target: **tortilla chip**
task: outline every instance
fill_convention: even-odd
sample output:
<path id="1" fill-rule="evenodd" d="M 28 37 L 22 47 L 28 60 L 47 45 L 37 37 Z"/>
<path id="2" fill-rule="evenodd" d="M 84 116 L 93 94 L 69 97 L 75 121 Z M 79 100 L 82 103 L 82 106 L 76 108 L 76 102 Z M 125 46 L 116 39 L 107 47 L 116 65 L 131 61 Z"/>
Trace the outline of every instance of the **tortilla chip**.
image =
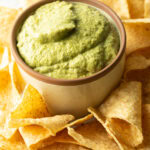
<path id="1" fill-rule="evenodd" d="M 96 111 L 93 111 L 93 109 L 89 109 L 90 112 L 98 119 L 100 118 L 97 116 L 103 116 L 99 119 L 103 120 L 107 127 L 111 131 L 113 135 L 123 143 L 129 146 L 134 147 L 142 143 L 143 139 L 141 123 L 141 86 L 140 82 L 125 82 L 127 83 L 122 83 L 106 100 Z M 96 116 L 97 112 L 99 114 L 101 114 Z"/>
<path id="2" fill-rule="evenodd" d="M 29 149 L 34 149 L 32 150 L 36 149 L 41 148 L 43 147 L 47 145 L 42 146 L 44 145 L 42 143 L 43 141 L 43 140 L 49 137 L 50 137 L 50 132 L 48 132 L 48 130 L 42 127 L 34 125 L 30 126 L 27 126 L 19 129 L 20 133 L 24 140 L 26 145 Z M 52 143 L 48 143 L 51 144 L 54 142 L 52 140 Z"/>
<path id="3" fill-rule="evenodd" d="M 100 114 L 99 110 L 97 110 L 93 108 L 89 108 L 88 111 L 92 113 L 97 120 L 101 123 L 107 132 L 111 137 L 111 138 L 115 139 L 114 140 L 117 144 L 120 149 L 121 150 L 134 150 L 136 149 L 125 144 L 116 137 L 112 132 L 113 131 L 109 131 L 111 130 L 107 127 L 105 121 L 106 123 L 106 121 L 105 117 Z"/>
<path id="4" fill-rule="evenodd" d="M 9 127 L 14 128 L 24 127 L 26 126 L 33 125 L 37 125 L 42 127 L 46 129 L 50 132 L 52 136 L 55 136 L 57 132 L 58 132 L 64 129 L 68 123 L 74 119 L 74 116 L 70 115 L 66 115 L 68 114 L 64 115 L 56 115 L 52 117 L 48 117 L 37 119 L 28 118 L 24 119 L 14 119 L 10 120 L 9 125 Z"/>
<path id="5" fill-rule="evenodd" d="M 55 140 L 55 142 L 61 143 L 65 143 L 78 144 L 78 142 L 74 140 L 71 136 L 69 136 L 67 131 L 65 128 L 63 131 L 59 132 L 56 136 L 54 140 Z M 94 117 L 92 116 L 94 115 L 90 114 L 82 118 L 76 120 L 68 124 L 66 127 L 73 127 L 79 125 L 84 124 L 90 121 L 92 121 L 90 120 Z"/>
<path id="6" fill-rule="evenodd" d="M 144 0 L 128 0 L 128 3 L 130 12 L 131 18 L 143 18 L 144 16 Z"/>
<path id="7" fill-rule="evenodd" d="M 150 18 L 150 0 L 145 0 L 144 5 L 144 17 L 146 18 Z"/>
<path id="8" fill-rule="evenodd" d="M 10 71 L 12 79 L 13 84 L 14 86 L 17 90 L 20 95 L 22 94 L 25 88 L 26 84 L 23 78 L 22 77 L 17 65 L 15 62 L 12 62 L 10 65 Z"/>
<path id="9" fill-rule="evenodd" d="M 60 115 L 62 116 L 57 116 L 46 118 L 44 118 L 31 120 L 30 124 L 34 124 L 33 125 L 27 126 L 24 127 L 19 129 L 20 132 L 28 148 L 29 147 L 31 149 L 36 149 L 44 147 L 50 145 L 55 142 L 55 137 L 52 137 L 56 135 L 56 133 L 62 130 L 67 127 L 67 125 L 74 117 L 71 115 Z M 20 122 L 22 125 L 25 120 L 21 120 Z M 29 122 L 29 119 L 26 119 L 26 122 L 28 120 Z M 34 121 L 36 120 L 36 122 Z M 25 125 L 27 125 L 26 123 Z"/>
<path id="10" fill-rule="evenodd" d="M 150 21 L 144 20 L 144 18 L 142 23 L 142 20 L 124 20 L 123 22 L 126 30 L 127 38 L 127 42 L 126 53 L 129 54 L 134 51 L 138 49 L 147 48 L 145 47 L 150 47 L 150 39 L 149 41 L 150 33 Z"/>
<path id="11" fill-rule="evenodd" d="M 138 51 L 137 51 L 128 56 L 126 63 L 125 75 L 124 76 L 125 80 L 130 81 L 138 81 L 142 82 L 142 86 L 143 102 L 145 104 L 150 103 L 150 72 L 150 50 L 149 48 Z"/>
<path id="12" fill-rule="evenodd" d="M 10 34 L 12 26 L 14 22 L 14 21 L 19 13 L 19 10 L 15 9 L 14 9 L 3 7 L 0 6 L 0 41 L 4 44 L 9 44 Z"/>
<path id="13" fill-rule="evenodd" d="M 17 131 L 13 136 L 12 138 L 8 140 L 1 136 L 0 137 L 0 150 L 28 150 L 19 132 Z"/>
<path id="14" fill-rule="evenodd" d="M 102 126 L 98 121 L 94 120 L 95 121 L 76 127 L 78 128 L 73 129 L 73 128 L 68 127 L 68 134 L 74 138 L 81 146 L 84 146 L 88 148 L 97 150 L 101 149 L 110 150 L 119 150 L 119 149 L 116 143 L 111 139 L 110 139 L 105 130 Z"/>
<path id="15" fill-rule="evenodd" d="M 39 125 L 37 121 L 37 123 L 36 125 L 28 126 L 23 127 L 25 128 L 20 128 L 21 135 L 22 135 L 25 141 L 25 142 L 30 149 L 34 149 L 44 147 L 48 145 L 50 145 L 55 142 L 64 143 L 78 144 L 78 142 L 73 139 L 73 138 L 69 136 L 67 130 L 63 128 L 65 128 L 71 126 L 78 125 L 88 120 L 93 116 L 91 114 L 70 123 L 68 122 L 75 118 L 74 117 L 70 115 L 54 116 L 46 123 L 46 119 L 42 124 L 42 120 L 44 120 L 44 118 L 41 118 L 41 121 Z M 51 135 L 55 135 L 56 133 L 58 134 L 54 137 Z M 23 122 L 21 119 L 20 123 L 22 124 Z M 34 133 L 34 129 L 32 128 L 36 128 Z M 40 124 L 41 126 L 41 127 L 39 126 Z M 46 128 L 47 130 L 47 131 L 45 130 Z M 37 133 L 38 135 L 38 136 L 36 135 Z M 15 124 L 15 119 L 14 122 Z M 45 128 L 40 128 L 43 127 Z M 36 118 L 35 120 L 37 120 Z M 60 131 L 62 132 L 59 132 Z M 57 133 L 58 132 L 60 133 Z M 35 140 L 32 140 L 33 139 Z"/>
<path id="16" fill-rule="evenodd" d="M 19 100 L 20 96 L 13 87 L 12 85 L 11 78 L 9 72 L 9 68 L 7 65 L 6 67 L 0 70 L 0 119 L 1 117 L 0 122 L 0 134 L 4 136 L 6 138 L 11 138 L 11 137 L 14 133 L 17 130 L 12 128 L 10 128 L 12 129 L 8 128 L 7 123 L 8 117 L 10 113 L 15 106 L 17 101 Z"/>
<path id="17" fill-rule="evenodd" d="M 47 138 L 48 138 L 55 135 L 59 131 L 64 129 L 70 121 L 74 119 L 75 118 L 71 115 L 64 115 L 49 117 L 50 115 L 47 109 L 46 103 L 45 102 L 41 95 L 40 95 L 36 89 L 35 89 L 30 85 L 28 85 L 25 89 L 22 99 L 15 109 L 11 113 L 10 117 L 9 122 L 8 121 L 9 126 L 18 128 L 21 127 L 19 130 L 27 146 L 31 149 L 41 148 L 41 147 L 46 145 L 42 143 L 45 143 L 49 145 L 50 143 L 47 142 Z M 41 118 L 41 117 L 45 117 L 46 118 Z M 52 141 L 50 140 L 48 139 L 48 141 Z"/>
<path id="18" fill-rule="evenodd" d="M 112 8 L 122 19 L 129 19 L 130 17 L 129 11 L 128 4 L 127 0 L 98 0 L 100 1 Z"/>
<path id="19" fill-rule="evenodd" d="M 72 144 L 56 143 L 55 143 L 50 146 L 44 148 L 41 150 L 90 150 L 88 149 L 87 148 Z"/>
<path id="20" fill-rule="evenodd" d="M 11 119 L 15 119 L 32 118 L 38 118 L 51 116 L 50 115 L 48 111 L 47 106 L 44 100 L 40 94 L 35 88 L 30 85 L 27 85 L 24 91 L 22 99 L 18 105 L 16 107 L 11 113 Z"/>

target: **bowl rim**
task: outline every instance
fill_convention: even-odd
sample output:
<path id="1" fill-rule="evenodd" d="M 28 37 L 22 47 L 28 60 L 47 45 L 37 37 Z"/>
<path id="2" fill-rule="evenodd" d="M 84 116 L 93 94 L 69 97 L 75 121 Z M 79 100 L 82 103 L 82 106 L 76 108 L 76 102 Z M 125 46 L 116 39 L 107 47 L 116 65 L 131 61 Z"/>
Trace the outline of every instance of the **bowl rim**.
<path id="1" fill-rule="evenodd" d="M 41 74 L 35 71 L 26 64 L 21 57 L 18 52 L 16 44 L 16 37 L 18 29 L 24 20 L 33 12 L 38 8 L 43 5 L 47 3 L 50 3 L 57 0 L 42 0 L 35 3 L 24 10 L 17 18 L 13 26 L 10 38 L 10 43 L 12 54 L 16 62 L 19 66 L 21 68 L 28 74 L 34 78 L 40 81 L 44 82 L 48 84 L 60 85 L 65 86 L 71 86 L 83 84 L 91 82 L 96 80 L 104 76 L 108 73 L 119 63 L 125 52 L 126 44 L 126 34 L 124 26 L 121 20 L 118 16 L 112 9 L 101 2 L 94 0 L 63 0 L 65 1 L 74 2 L 78 2 L 87 4 L 95 7 L 103 11 L 109 15 L 112 19 L 116 25 L 118 30 L 120 34 L 120 48 L 117 55 L 113 61 L 108 65 L 101 70 L 89 76 L 83 78 L 71 79 L 62 79 L 52 78 Z"/>

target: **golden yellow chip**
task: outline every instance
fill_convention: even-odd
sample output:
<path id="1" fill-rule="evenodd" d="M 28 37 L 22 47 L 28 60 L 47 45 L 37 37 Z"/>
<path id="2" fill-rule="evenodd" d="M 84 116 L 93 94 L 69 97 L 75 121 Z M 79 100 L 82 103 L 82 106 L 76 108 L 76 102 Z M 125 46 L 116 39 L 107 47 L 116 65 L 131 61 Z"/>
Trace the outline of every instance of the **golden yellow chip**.
<path id="1" fill-rule="evenodd" d="M 34 124 L 32 125 L 23 127 L 19 129 L 20 132 L 27 146 L 31 149 L 40 148 L 44 147 L 48 145 L 50 145 L 55 142 L 53 135 L 54 136 L 55 136 L 57 132 L 61 131 L 62 130 L 67 127 L 69 122 L 75 118 L 71 115 L 60 115 L 62 116 L 57 116 L 46 118 L 37 119 L 31 120 L 30 124 Z M 22 120 L 20 122 L 23 126 L 23 122 L 26 122 Z M 27 121 L 28 120 L 29 122 L 29 119 L 25 120 Z M 27 125 L 26 123 L 25 125 Z"/>
<path id="2" fill-rule="evenodd" d="M 122 19 L 129 19 L 130 17 L 129 11 L 128 4 L 127 0 L 98 0 L 100 1 L 112 8 Z"/>
<path id="3" fill-rule="evenodd" d="M 14 110 L 11 113 L 10 117 L 9 122 L 8 121 L 10 127 L 18 128 L 21 127 L 19 130 L 27 146 L 32 149 L 33 148 L 40 148 L 46 145 L 49 145 L 51 140 L 51 136 L 64 129 L 70 121 L 74 119 L 75 118 L 71 115 L 63 115 L 51 117 L 47 117 L 50 116 L 50 115 L 47 109 L 46 103 L 38 91 L 30 85 L 28 85 L 25 89 L 21 100 Z M 49 142 L 47 142 L 47 137 Z M 46 118 L 41 118 L 41 117 L 45 117 Z"/>
<path id="4" fill-rule="evenodd" d="M 19 132 L 17 131 L 13 136 L 12 138 L 8 140 L 1 136 L 0 137 L 0 150 L 28 150 Z"/>
<path id="5" fill-rule="evenodd" d="M 144 0 L 128 0 L 129 9 L 130 9 L 131 18 L 143 18 L 144 16 Z"/>
<path id="6" fill-rule="evenodd" d="M 90 122 L 86 124 L 79 126 L 76 128 L 75 129 L 68 127 L 68 134 L 74 138 L 81 146 L 84 146 L 91 149 L 97 150 L 101 149 L 110 150 L 119 150 L 119 149 L 116 143 L 111 139 L 110 139 L 105 130 L 102 126 L 98 121 L 94 120 L 93 122 Z"/>
<path id="7" fill-rule="evenodd" d="M 141 20 L 137 20 L 133 19 L 135 20 L 125 20 L 124 23 L 126 31 L 127 37 L 127 42 L 126 53 L 129 54 L 134 51 L 140 49 L 148 47 L 150 47 L 150 39 L 149 41 L 150 33 L 150 20 L 148 21 L 147 19 L 143 20 L 139 19 Z"/>
<path id="8" fill-rule="evenodd" d="M 144 17 L 146 18 L 150 18 L 150 0 L 145 0 L 144 7 Z"/>
<path id="9" fill-rule="evenodd" d="M 107 128 L 109 128 L 114 136 L 118 139 L 124 143 L 129 146 L 134 147 L 142 143 L 143 139 L 141 123 L 141 86 L 140 82 L 125 82 L 127 83 L 123 83 L 113 92 L 111 94 L 106 100 L 98 109 L 97 111 L 92 110 L 94 109 L 89 109 L 90 112 L 98 119 L 99 119 L 98 117 L 99 115 L 96 116 L 95 114 L 100 114 L 100 119 L 105 121 L 104 122 Z"/>
<path id="10" fill-rule="evenodd" d="M 5 44 L 9 44 L 10 35 L 11 29 L 15 19 L 16 19 L 17 16 L 19 12 L 19 10 L 7 8 L 5 7 L 1 7 L 0 5 L 0 41 Z"/>
<path id="11" fill-rule="evenodd" d="M 19 94 L 22 94 L 25 88 L 26 84 L 23 78 L 22 77 L 17 65 L 15 62 L 12 62 L 10 65 L 10 71 L 12 79 L 13 84 L 14 86 L 17 90 Z"/>
<path id="12" fill-rule="evenodd" d="M 23 96 L 20 102 L 15 109 L 11 113 L 11 119 L 15 119 L 30 118 L 35 118 L 46 117 L 50 116 L 49 112 L 48 111 L 47 106 L 44 99 L 43 98 L 40 94 L 35 88 L 30 85 L 27 85 L 25 90 L 23 94 Z"/>
<path id="13" fill-rule="evenodd" d="M 9 138 L 13 135 L 16 130 L 17 129 L 10 128 L 12 129 L 8 128 L 7 123 L 8 118 L 10 113 L 15 106 L 20 97 L 16 91 L 15 88 L 13 88 L 10 75 L 9 72 L 9 67 L 8 66 L 4 67 L 4 68 L 0 70 L 0 134 L 7 138 Z"/>
<path id="14" fill-rule="evenodd" d="M 41 150 L 90 150 L 88 149 L 87 148 L 72 144 L 66 144 L 62 143 L 64 144 L 60 143 L 55 143 L 50 146 L 44 148 Z"/>
<path id="15" fill-rule="evenodd" d="M 51 138 L 53 138 L 49 135 L 51 135 L 49 131 L 48 133 L 48 130 L 42 127 L 34 125 L 30 125 L 32 126 L 27 126 L 19 129 L 20 133 L 24 140 L 27 147 L 32 150 L 33 148 L 33 150 L 36 149 L 42 148 L 48 145 L 51 145 L 53 142 L 53 140 L 51 139 L 48 140 L 49 142 L 45 144 L 42 143 L 44 143 L 43 139 L 44 140 L 50 137 Z"/>
<path id="16" fill-rule="evenodd" d="M 68 127 L 68 123 L 74 119 L 74 116 L 70 115 L 57 115 L 50 117 L 46 117 L 38 119 L 27 118 L 25 119 L 13 119 L 9 121 L 9 127 L 16 128 L 23 127 L 31 125 L 37 125 L 42 127 L 48 130 L 52 136 L 55 136 L 57 132 L 61 131 L 62 130 L 66 127 L 66 124 Z"/>

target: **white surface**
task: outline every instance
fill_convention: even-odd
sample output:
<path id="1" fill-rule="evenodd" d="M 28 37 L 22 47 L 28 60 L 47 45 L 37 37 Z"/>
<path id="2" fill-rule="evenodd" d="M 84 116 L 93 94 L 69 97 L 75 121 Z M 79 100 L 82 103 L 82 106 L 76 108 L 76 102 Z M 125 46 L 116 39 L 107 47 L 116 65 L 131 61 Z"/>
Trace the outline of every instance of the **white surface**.
<path id="1" fill-rule="evenodd" d="M 24 6 L 25 2 L 25 0 L 0 0 L 0 6 L 3 6 L 13 8 L 19 8 Z"/>

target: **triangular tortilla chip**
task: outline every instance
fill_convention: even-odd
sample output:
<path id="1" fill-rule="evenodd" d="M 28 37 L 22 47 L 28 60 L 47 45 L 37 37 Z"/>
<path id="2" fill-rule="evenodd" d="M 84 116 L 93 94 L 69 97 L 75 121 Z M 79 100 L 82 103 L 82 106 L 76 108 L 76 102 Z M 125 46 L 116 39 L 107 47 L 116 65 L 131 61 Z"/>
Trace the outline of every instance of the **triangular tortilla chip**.
<path id="1" fill-rule="evenodd" d="M 20 133 L 23 138 L 25 142 L 25 143 L 29 149 L 34 150 L 45 147 L 46 146 L 48 146 L 42 143 L 44 143 L 43 140 L 48 139 L 46 138 L 51 138 L 51 140 L 49 139 L 49 143 L 46 144 L 51 145 L 53 143 L 53 139 L 52 138 L 50 132 L 48 132 L 48 130 L 40 126 L 32 125 L 31 126 L 27 126 L 22 128 L 19 128 Z"/>
<path id="2" fill-rule="evenodd" d="M 71 115 L 64 115 L 49 117 L 50 115 L 47 109 L 46 103 L 38 91 L 30 85 L 28 85 L 25 89 L 22 99 L 18 105 L 16 107 L 11 113 L 9 122 L 9 126 L 18 128 L 21 127 L 19 130 L 27 146 L 32 149 L 42 147 L 43 145 L 43 140 L 45 140 L 46 141 L 45 143 L 49 145 L 50 143 L 51 142 L 47 143 L 47 142 L 46 139 L 52 137 L 50 136 L 55 136 L 56 133 L 64 129 L 70 121 L 74 119 L 75 118 Z M 46 118 L 41 118 L 44 117 Z"/>
<path id="3" fill-rule="evenodd" d="M 9 35 L 10 36 L 11 29 L 15 19 L 16 19 L 17 16 L 20 10 L 3 7 L 0 7 L 0 41 L 5 44 L 9 44 L 10 39 Z"/>
<path id="4" fill-rule="evenodd" d="M 139 22 L 134 19 L 132 20 L 127 21 L 129 20 L 127 20 L 123 21 L 125 28 L 127 36 L 127 40 L 126 53 L 129 54 L 134 51 L 138 49 L 147 48 L 145 47 L 150 47 L 150 39 L 149 41 L 150 33 L 150 20 L 148 23 L 147 18 L 145 21 L 144 18 L 142 23 L 141 19 Z"/>
<path id="5" fill-rule="evenodd" d="M 144 17 L 146 18 L 150 18 L 150 0 L 145 0 L 144 5 Z"/>
<path id="6" fill-rule="evenodd" d="M 98 112 L 102 117 L 99 119 L 103 120 L 106 125 L 111 131 L 113 135 L 123 143 L 129 146 L 134 147 L 142 143 L 143 139 L 141 123 L 141 86 L 140 82 L 125 82 L 127 83 L 123 83 L 113 92 L 111 94 L 102 105 L 101 105 L 95 113 L 92 108 L 88 110 L 98 119 L 98 116 L 94 115 Z"/>
<path id="7" fill-rule="evenodd" d="M 10 120 L 9 125 L 9 127 L 16 128 L 23 127 L 31 125 L 37 125 L 42 127 L 46 129 L 50 132 L 52 136 L 55 136 L 57 132 L 58 132 L 64 129 L 68 123 L 74 119 L 74 116 L 70 115 L 66 115 L 68 114 L 64 115 L 57 115 L 52 117 L 48 117 L 37 119 L 28 118 L 24 119 L 14 119 Z"/>
<path id="8" fill-rule="evenodd" d="M 92 118 L 93 115 L 91 114 L 74 121 L 70 123 L 69 122 L 75 118 L 71 115 L 62 115 L 44 118 L 38 119 L 12 119 L 9 123 L 9 124 L 11 127 L 15 127 L 17 128 L 21 126 L 26 126 L 26 127 L 20 129 L 21 134 L 24 139 L 26 142 L 27 146 L 33 149 L 39 147 L 52 144 L 54 142 L 69 143 L 78 144 L 75 140 L 70 137 L 67 132 L 63 131 L 57 134 L 57 136 L 56 133 L 62 130 L 67 127 L 81 124 L 86 121 L 87 121 Z M 33 128 L 36 128 L 36 132 L 34 132 Z M 27 126 L 28 125 L 35 125 L 33 126 Z M 39 136 L 35 135 L 38 133 Z M 57 137 L 50 137 L 52 136 L 56 136 Z M 40 128 L 43 127 L 45 128 L 45 129 Z M 29 138 L 32 137 L 32 139 Z M 47 131 L 45 130 L 46 129 L 47 129 Z M 32 140 L 33 139 L 35 140 Z"/>
<path id="9" fill-rule="evenodd" d="M 88 111 L 92 113 L 97 120 L 101 123 L 106 130 L 107 132 L 111 137 L 111 138 L 115 139 L 114 140 L 118 145 L 120 149 L 121 150 L 136 150 L 132 147 L 128 146 L 119 140 L 112 132 L 113 131 L 109 131 L 111 130 L 107 127 L 105 121 L 106 123 L 106 118 L 105 117 L 101 115 L 99 111 L 93 108 L 89 108 Z"/>
<path id="10" fill-rule="evenodd" d="M 87 121 L 92 118 L 92 116 L 91 114 L 84 117 L 69 123 L 74 117 L 70 115 L 64 115 L 49 117 L 50 119 L 47 123 L 45 122 L 42 123 L 42 120 L 44 120 L 44 118 L 41 119 L 40 123 L 41 127 L 39 126 L 38 125 L 37 127 L 38 123 L 37 121 L 37 125 L 27 126 L 23 128 L 20 128 L 21 135 L 22 135 L 26 142 L 26 143 L 30 149 L 40 148 L 46 146 L 46 145 L 50 145 L 55 142 L 64 143 L 78 144 L 78 142 L 73 139 L 73 138 L 69 136 L 67 130 L 63 128 L 81 124 L 86 121 Z M 22 119 L 20 123 L 23 124 L 24 121 Z M 15 123 L 15 119 L 14 121 L 14 125 L 15 124 L 19 124 L 17 122 Z M 54 137 L 51 135 L 55 135 L 56 133 L 58 134 Z M 64 130 L 58 133 L 57 132 L 61 130 Z M 44 126 L 45 128 L 44 130 L 44 128 L 40 128 Z M 33 119 L 33 123 L 34 125 L 34 121 Z M 46 131 L 45 129 L 46 129 L 48 130 Z M 38 136 L 36 135 L 37 133 L 38 135 Z M 27 118 L 26 120 L 28 120 Z M 37 120 L 36 118 L 35 120 Z M 35 127 L 35 131 L 34 129 Z M 32 124 L 32 121 L 31 122 Z M 70 124 L 67 124 L 68 123 Z"/>
<path id="11" fill-rule="evenodd" d="M 88 149 L 87 148 L 72 144 L 56 143 L 55 143 L 51 145 L 42 149 L 43 150 L 90 150 Z"/>
<path id="12" fill-rule="evenodd" d="M 102 126 L 98 121 L 94 120 L 94 121 L 88 123 L 80 126 L 77 126 L 75 129 L 68 127 L 68 134 L 74 138 L 81 146 L 84 146 L 91 149 L 98 150 L 102 149 L 103 150 L 119 150 L 119 149 L 116 143 L 111 139 L 110 139 L 105 130 Z"/>
<path id="13" fill-rule="evenodd" d="M 67 127 L 69 122 L 75 118 L 71 115 L 59 115 L 61 116 L 57 116 L 46 118 L 37 119 L 31 120 L 31 122 L 30 123 L 33 124 L 33 125 L 23 127 L 19 129 L 20 132 L 27 146 L 31 149 L 35 149 L 44 147 L 48 145 L 50 145 L 55 142 L 55 137 L 52 137 L 56 135 L 56 133 L 62 130 Z M 27 120 L 29 124 L 29 118 L 25 120 L 21 120 L 21 124 Z M 37 125 L 34 125 L 35 123 Z"/>
<path id="14" fill-rule="evenodd" d="M 129 19 L 130 17 L 129 11 L 128 4 L 127 0 L 98 0 L 100 1 L 112 8 L 122 19 Z"/>
<path id="15" fill-rule="evenodd" d="M 20 95 L 24 93 L 23 92 L 25 88 L 26 84 L 22 76 L 21 75 L 21 74 L 16 63 L 14 62 L 13 61 L 10 65 L 10 71 L 12 79 L 12 80 L 14 86 L 17 90 Z"/>
<path id="16" fill-rule="evenodd" d="M 144 0 L 128 0 L 128 4 L 131 16 L 131 18 L 143 18 L 144 16 Z"/>
<path id="17" fill-rule="evenodd" d="M 135 51 L 135 52 L 128 56 L 126 63 L 124 79 L 128 81 L 138 81 L 142 82 L 142 88 L 143 102 L 144 104 L 149 103 L 150 103 L 150 77 L 150 48 L 149 48 L 138 51 Z"/>
<path id="18" fill-rule="evenodd" d="M 17 131 L 13 136 L 12 138 L 8 140 L 1 136 L 0 137 L 0 150 L 28 150 L 19 132 Z"/>
<path id="19" fill-rule="evenodd" d="M 11 119 L 16 119 L 31 118 L 35 118 L 46 117 L 50 116 L 50 115 L 48 111 L 47 106 L 44 99 L 43 98 L 40 94 L 35 88 L 30 85 L 27 85 L 24 91 L 22 98 L 20 102 L 16 107 L 11 113 Z"/>
<path id="20" fill-rule="evenodd" d="M 10 75 L 9 72 L 9 68 L 7 65 L 6 67 L 0 70 L 0 119 L 1 117 L 0 122 L 0 134 L 4 136 L 6 138 L 11 138 L 11 137 L 14 133 L 17 130 L 12 128 L 10 128 L 12 129 L 8 128 L 7 123 L 8 117 L 10 113 L 15 106 L 17 101 L 19 100 L 20 96 L 16 91 L 17 90 L 13 88 Z"/>

